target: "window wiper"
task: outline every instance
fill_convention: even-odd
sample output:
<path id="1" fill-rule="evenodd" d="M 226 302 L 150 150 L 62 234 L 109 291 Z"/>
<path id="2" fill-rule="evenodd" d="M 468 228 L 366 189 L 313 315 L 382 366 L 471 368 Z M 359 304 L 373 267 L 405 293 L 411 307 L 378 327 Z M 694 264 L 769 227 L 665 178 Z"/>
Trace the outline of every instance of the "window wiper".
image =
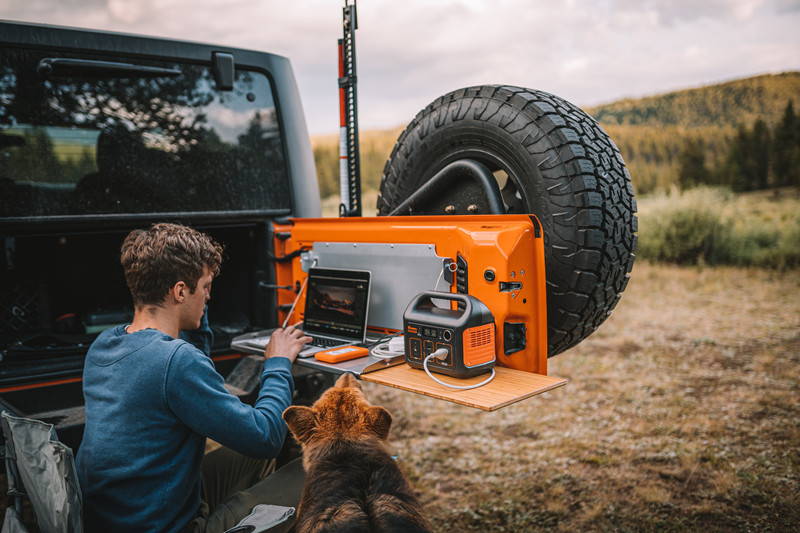
<path id="1" fill-rule="evenodd" d="M 37 72 L 45 78 L 53 77 L 58 78 L 68 77 L 115 78 L 142 78 L 171 77 L 179 76 L 183 73 L 177 69 L 147 66 L 128 63 L 83 59 L 63 58 L 44 58 L 38 63 Z"/>

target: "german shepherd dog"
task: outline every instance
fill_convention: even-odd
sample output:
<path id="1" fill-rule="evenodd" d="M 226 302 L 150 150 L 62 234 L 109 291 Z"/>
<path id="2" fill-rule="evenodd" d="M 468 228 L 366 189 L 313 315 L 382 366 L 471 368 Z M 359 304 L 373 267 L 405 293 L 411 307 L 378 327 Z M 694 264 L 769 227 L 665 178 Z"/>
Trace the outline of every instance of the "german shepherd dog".
<path id="1" fill-rule="evenodd" d="M 306 481 L 300 500 L 295 528 L 296 533 L 358 533 L 362 532 L 401 533 L 430 532 L 430 526 L 421 513 L 421 507 L 410 486 L 385 447 L 391 423 L 391 416 L 385 408 L 368 404 L 357 381 L 352 374 L 345 374 L 311 406 L 291 406 L 284 411 L 283 416 L 291 432 L 302 447 Z"/>

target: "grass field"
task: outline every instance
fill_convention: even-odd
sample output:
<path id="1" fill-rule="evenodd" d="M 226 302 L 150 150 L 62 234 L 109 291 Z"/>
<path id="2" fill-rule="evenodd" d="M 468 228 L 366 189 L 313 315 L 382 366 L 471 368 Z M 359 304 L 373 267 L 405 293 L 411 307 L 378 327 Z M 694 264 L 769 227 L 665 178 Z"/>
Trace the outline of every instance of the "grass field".
<path id="1" fill-rule="evenodd" d="M 438 531 L 524 532 L 531 531 L 797 531 L 800 525 L 800 276 L 797 271 L 779 272 L 751 269 L 662 266 L 639 262 L 634 268 L 632 280 L 614 314 L 596 333 L 573 349 L 550 360 L 550 373 L 571 379 L 566 386 L 491 414 L 367 383 L 366 391 L 371 400 L 390 409 L 395 419 L 390 439 Z"/>

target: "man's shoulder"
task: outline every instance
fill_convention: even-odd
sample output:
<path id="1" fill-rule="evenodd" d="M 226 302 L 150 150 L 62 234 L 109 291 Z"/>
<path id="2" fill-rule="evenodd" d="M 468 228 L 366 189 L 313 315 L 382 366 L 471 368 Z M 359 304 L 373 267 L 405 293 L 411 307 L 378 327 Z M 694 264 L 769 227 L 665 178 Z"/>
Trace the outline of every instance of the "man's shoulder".
<path id="1" fill-rule="evenodd" d="M 192 368 L 215 368 L 211 358 L 193 344 L 183 339 L 174 339 L 170 346 L 171 352 L 169 365 L 172 367 L 179 367 L 183 369 Z"/>
<path id="2" fill-rule="evenodd" d="M 148 354 L 147 361 L 162 358 L 168 358 L 182 347 L 188 343 L 180 339 L 175 339 L 157 330 L 147 329 L 131 333 L 126 332 L 124 326 L 119 326 L 109 329 L 100 334 L 92 344 L 87 354 L 87 362 L 101 366 L 110 365 L 127 359 L 131 356 L 144 354 Z"/>

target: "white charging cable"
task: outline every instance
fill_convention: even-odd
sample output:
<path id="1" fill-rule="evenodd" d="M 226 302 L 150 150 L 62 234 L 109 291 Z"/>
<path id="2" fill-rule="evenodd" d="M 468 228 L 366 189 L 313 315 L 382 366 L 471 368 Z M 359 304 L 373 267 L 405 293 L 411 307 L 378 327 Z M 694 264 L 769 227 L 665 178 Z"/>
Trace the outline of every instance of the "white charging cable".
<path id="1" fill-rule="evenodd" d="M 404 337 L 402 334 L 397 334 L 387 341 L 383 342 L 379 340 L 370 350 L 370 355 L 374 356 L 381 359 L 391 359 L 399 356 L 403 356 L 405 352 Z M 447 348 L 440 348 L 427 356 L 423 362 L 423 367 L 428 376 L 436 382 L 446 387 L 462 390 L 467 390 L 477 388 L 487 384 L 493 380 L 495 376 L 495 371 L 492 367 L 490 376 L 485 380 L 479 383 L 465 386 L 453 385 L 442 381 L 435 377 L 428 368 L 428 363 L 430 359 L 444 359 L 448 354 Z"/>
<path id="2" fill-rule="evenodd" d="M 292 315 L 299 300 L 303 294 L 308 282 L 309 276 L 306 276 L 300 289 L 297 294 L 289 311 L 282 325 L 282 328 L 285 329 Z M 315 267 L 317 264 L 317 258 L 314 258 L 312 263 L 311 268 Z"/>
<path id="3" fill-rule="evenodd" d="M 445 348 L 440 348 L 427 356 L 423 362 L 423 367 L 428 376 L 437 383 L 450 388 L 462 390 L 467 390 L 477 388 L 487 384 L 493 380 L 495 376 L 495 371 L 492 367 L 490 376 L 485 380 L 476 384 L 464 386 L 454 385 L 446 383 L 440 380 L 433 375 L 428 368 L 428 363 L 431 358 L 440 359 L 444 359 L 448 354 L 448 350 Z"/>
<path id="4" fill-rule="evenodd" d="M 370 350 L 370 354 L 381 359 L 391 359 L 399 356 L 403 356 L 405 352 L 404 343 L 404 336 L 401 334 L 397 334 L 385 342 L 379 340 Z"/>

